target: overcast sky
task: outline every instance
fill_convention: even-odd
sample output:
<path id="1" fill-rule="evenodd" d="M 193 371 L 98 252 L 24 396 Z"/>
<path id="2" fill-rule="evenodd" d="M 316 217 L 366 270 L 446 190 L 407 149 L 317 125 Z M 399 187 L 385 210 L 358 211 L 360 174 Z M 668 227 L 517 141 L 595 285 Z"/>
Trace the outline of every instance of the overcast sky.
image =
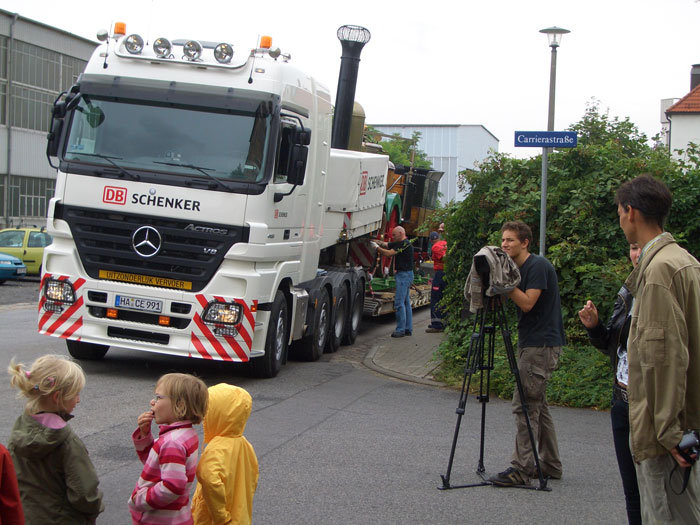
<path id="1" fill-rule="evenodd" d="M 127 22 L 127 33 L 138 32 L 145 37 L 190 38 L 233 43 L 235 52 L 247 54 L 262 33 L 273 36 L 273 45 L 292 55 L 292 62 L 328 86 L 335 98 L 341 48 L 335 30 L 344 23 L 367 27 L 373 36 L 362 52 L 356 98 L 365 108 L 368 123 L 395 124 L 482 124 L 500 140 L 499 150 L 523 157 L 540 153 L 537 149 L 513 147 L 514 130 L 546 130 L 551 49 L 540 29 L 557 26 L 569 29 L 558 51 L 555 130 L 562 130 L 581 119 L 587 105 L 594 97 L 611 116 L 629 117 L 648 137 L 660 132 L 660 99 L 682 97 L 689 92 L 691 64 L 700 63 L 700 3 L 696 0 L 529 0 L 430 0 L 378 0 L 373 2 L 325 0 L 198 1 L 168 0 L 105 1 L 99 0 L 0 0 L 1 8 L 94 40 L 96 32 L 116 21 Z"/>

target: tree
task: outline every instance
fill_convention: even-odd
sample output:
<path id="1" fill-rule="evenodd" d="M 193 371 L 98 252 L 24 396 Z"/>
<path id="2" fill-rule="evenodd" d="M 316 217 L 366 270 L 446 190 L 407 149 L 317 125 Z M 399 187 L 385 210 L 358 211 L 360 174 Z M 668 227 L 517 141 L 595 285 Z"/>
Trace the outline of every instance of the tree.
<path id="1" fill-rule="evenodd" d="M 382 137 L 379 131 L 368 125 L 365 134 L 369 142 L 381 145 L 385 153 L 389 155 L 391 161 L 396 165 L 411 166 L 411 158 L 412 150 L 415 149 L 413 167 L 432 169 L 432 164 L 427 158 L 426 153 L 416 147 L 421 137 L 421 132 L 414 132 L 410 140 L 403 137 L 398 133 L 394 133 L 391 138 Z"/>
<path id="2" fill-rule="evenodd" d="M 570 347 L 588 347 L 585 333 L 578 319 L 577 312 L 588 298 L 599 305 L 602 319 L 606 319 L 620 285 L 631 269 L 627 254 L 627 243 L 618 224 L 614 195 L 621 183 L 643 173 L 648 173 L 665 181 L 673 192 L 674 202 L 667 228 L 681 244 L 697 257 L 700 253 L 700 149 L 690 144 L 683 164 L 672 160 L 665 148 L 649 146 L 645 135 L 628 119 L 611 118 L 593 101 L 580 121 L 569 128 L 579 135 L 578 148 L 555 151 L 549 157 L 547 228 L 547 256 L 557 270 L 562 301 L 562 311 Z M 448 314 L 448 337 L 441 350 L 447 369 L 460 370 L 471 334 L 471 320 L 462 318 L 464 309 L 463 286 L 469 272 L 473 255 L 484 245 L 500 245 L 500 226 L 507 220 L 523 220 L 535 232 L 539 232 L 541 157 L 514 159 L 505 154 L 493 153 L 482 163 L 479 170 L 463 172 L 464 181 L 471 187 L 471 192 L 447 220 L 446 226 L 449 251 L 446 267 L 448 286 L 443 303 Z M 585 367 L 571 351 L 563 356 L 559 379 L 566 375 L 565 388 L 553 394 L 554 398 L 566 402 L 572 390 L 579 389 L 586 400 L 571 403 L 605 404 L 611 378 L 603 357 L 593 350 L 580 353 L 586 361 Z M 602 394 L 594 396 L 594 402 L 586 398 L 588 388 L 598 389 Z M 568 377 L 565 364 L 577 373 L 579 378 Z M 538 253 L 537 234 L 531 252 Z M 510 314 L 510 325 L 514 327 L 514 309 Z M 503 391 L 512 391 L 507 380 Z M 586 377 L 587 384 L 580 384 L 580 377 Z"/>

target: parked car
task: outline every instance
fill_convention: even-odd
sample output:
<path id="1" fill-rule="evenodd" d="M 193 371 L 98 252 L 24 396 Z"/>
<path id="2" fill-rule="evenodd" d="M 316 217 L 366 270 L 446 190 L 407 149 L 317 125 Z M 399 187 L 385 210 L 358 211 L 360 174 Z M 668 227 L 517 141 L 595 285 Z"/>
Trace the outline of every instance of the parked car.
<path id="1" fill-rule="evenodd" d="M 27 274 L 40 274 L 43 258 L 44 248 L 52 243 L 52 237 L 41 228 L 35 227 L 18 227 L 0 230 L 0 251 L 14 256 L 20 259 L 26 267 Z"/>
<path id="2" fill-rule="evenodd" d="M 9 279 L 16 279 L 25 276 L 27 272 L 27 268 L 19 258 L 5 253 L 0 252 L 0 284 L 2 284 Z"/>

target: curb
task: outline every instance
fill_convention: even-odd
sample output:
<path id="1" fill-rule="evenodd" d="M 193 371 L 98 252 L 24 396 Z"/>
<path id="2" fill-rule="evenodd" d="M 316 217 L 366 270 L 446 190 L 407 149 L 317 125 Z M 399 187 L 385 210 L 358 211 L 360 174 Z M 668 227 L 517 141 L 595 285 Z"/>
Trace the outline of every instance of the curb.
<path id="1" fill-rule="evenodd" d="M 381 344 L 375 344 L 368 352 L 363 359 L 362 364 L 366 367 L 374 371 L 393 378 L 416 383 L 428 386 L 439 387 L 448 387 L 443 383 L 429 379 L 405 374 L 384 368 L 374 362 L 374 358 Z"/>

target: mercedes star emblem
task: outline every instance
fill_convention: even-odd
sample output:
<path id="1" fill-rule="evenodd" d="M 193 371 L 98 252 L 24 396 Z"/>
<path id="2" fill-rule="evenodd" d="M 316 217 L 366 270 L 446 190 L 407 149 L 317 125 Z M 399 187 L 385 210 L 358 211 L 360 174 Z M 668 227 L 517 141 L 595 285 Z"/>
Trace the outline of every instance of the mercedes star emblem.
<path id="1" fill-rule="evenodd" d="M 132 245 L 135 252 L 142 257 L 147 258 L 155 256 L 160 250 L 162 241 L 161 236 L 157 229 L 151 226 L 142 226 L 135 231 L 132 236 Z"/>

